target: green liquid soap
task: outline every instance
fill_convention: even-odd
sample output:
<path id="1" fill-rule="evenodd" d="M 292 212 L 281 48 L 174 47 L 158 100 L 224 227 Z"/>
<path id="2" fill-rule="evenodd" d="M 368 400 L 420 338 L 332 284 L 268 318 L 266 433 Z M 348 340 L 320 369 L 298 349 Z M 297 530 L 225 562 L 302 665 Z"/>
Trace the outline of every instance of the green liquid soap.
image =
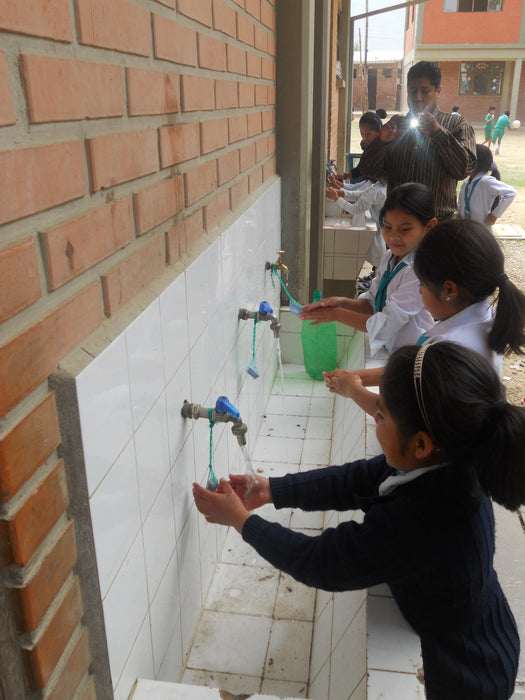
<path id="1" fill-rule="evenodd" d="M 302 326 L 301 335 L 305 368 L 307 373 L 315 379 L 320 380 L 324 379 L 321 371 L 331 371 L 335 369 L 337 365 L 337 343 L 336 324 L 333 322 L 314 325 L 309 325 L 312 321 L 303 321 Z M 321 300 L 321 292 L 317 289 L 314 293 L 313 302 L 315 303 Z"/>

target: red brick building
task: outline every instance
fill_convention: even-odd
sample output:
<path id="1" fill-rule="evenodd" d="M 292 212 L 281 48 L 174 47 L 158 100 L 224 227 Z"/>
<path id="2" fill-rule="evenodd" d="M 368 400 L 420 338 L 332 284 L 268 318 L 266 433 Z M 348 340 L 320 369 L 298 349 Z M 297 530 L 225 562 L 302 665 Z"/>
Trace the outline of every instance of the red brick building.
<path id="1" fill-rule="evenodd" d="M 376 51 L 369 53 L 366 70 L 363 61 L 358 52 L 354 53 L 353 88 L 353 105 L 355 111 L 370 110 L 382 108 L 388 111 L 396 111 L 400 109 L 401 91 L 402 62 L 401 57 L 391 52 Z M 363 104 L 363 93 L 365 81 L 367 74 L 367 90 L 365 96 L 365 104 Z"/>
<path id="2" fill-rule="evenodd" d="M 511 113 L 511 119 L 523 117 L 525 106 L 525 84 L 522 72 L 522 63 L 525 52 L 523 29 L 525 18 L 524 3 L 520 0 L 429 0 L 428 2 L 413 6 L 406 11 L 405 56 L 403 62 L 403 92 L 405 105 L 406 97 L 404 90 L 405 76 L 411 65 L 421 60 L 431 60 L 440 62 L 442 77 L 442 90 L 439 102 L 443 110 L 451 110 L 453 105 L 459 105 L 461 114 L 474 123 L 482 121 L 489 106 L 495 105 L 497 115 L 508 109 Z"/>

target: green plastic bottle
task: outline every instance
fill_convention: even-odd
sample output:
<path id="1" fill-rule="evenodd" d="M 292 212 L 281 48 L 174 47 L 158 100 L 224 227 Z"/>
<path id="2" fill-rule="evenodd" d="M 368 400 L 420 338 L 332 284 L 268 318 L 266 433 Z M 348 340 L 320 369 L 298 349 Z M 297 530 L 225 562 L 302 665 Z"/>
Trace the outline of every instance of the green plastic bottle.
<path id="1" fill-rule="evenodd" d="M 337 343 L 336 324 L 333 322 L 314 325 L 310 325 L 311 321 L 303 321 L 302 326 L 301 335 L 305 368 L 307 373 L 312 377 L 318 380 L 323 380 L 322 371 L 331 371 L 335 369 L 337 364 Z M 321 291 L 315 290 L 313 298 L 313 302 L 315 303 L 321 300 Z"/>

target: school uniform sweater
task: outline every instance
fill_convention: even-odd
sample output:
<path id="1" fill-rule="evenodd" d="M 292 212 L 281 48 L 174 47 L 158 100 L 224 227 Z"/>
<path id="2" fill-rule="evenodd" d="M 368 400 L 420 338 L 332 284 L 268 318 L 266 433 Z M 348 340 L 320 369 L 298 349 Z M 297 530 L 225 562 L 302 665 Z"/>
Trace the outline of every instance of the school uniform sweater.
<path id="1" fill-rule="evenodd" d="M 494 519 L 491 501 L 482 493 L 471 471 L 448 465 L 429 471 L 380 497 L 378 488 L 382 482 L 395 474 L 382 455 L 372 459 L 269 479 L 275 508 L 291 507 L 306 510 L 334 510 L 362 509 L 365 513 L 363 522 L 348 521 L 313 538 L 253 515 L 248 518 L 242 530 L 243 539 L 273 565 L 307 585 L 331 591 L 356 590 L 387 582 L 404 616 L 421 638 L 426 690 L 428 700 L 507 700 L 513 692 L 519 656 L 519 639 L 516 625 L 493 568 L 494 542 Z"/>

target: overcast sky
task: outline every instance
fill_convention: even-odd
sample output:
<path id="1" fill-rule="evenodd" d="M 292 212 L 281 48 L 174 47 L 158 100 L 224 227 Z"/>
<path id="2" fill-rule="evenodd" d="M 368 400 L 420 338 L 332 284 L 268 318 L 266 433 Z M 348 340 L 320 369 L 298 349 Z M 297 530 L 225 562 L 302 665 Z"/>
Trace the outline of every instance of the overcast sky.
<path id="1" fill-rule="evenodd" d="M 402 57 L 405 14 L 405 9 L 385 13 L 369 18 L 368 27 L 368 50 L 397 50 Z M 399 4 L 399 0 L 368 0 L 369 11 L 383 8 Z M 361 39 L 363 53 L 365 42 L 365 20 L 361 20 L 355 23 L 355 47 L 358 48 L 359 34 L 359 26 L 361 29 Z M 366 4 L 365 0 L 351 0 L 351 15 L 355 16 L 365 12 Z"/>

